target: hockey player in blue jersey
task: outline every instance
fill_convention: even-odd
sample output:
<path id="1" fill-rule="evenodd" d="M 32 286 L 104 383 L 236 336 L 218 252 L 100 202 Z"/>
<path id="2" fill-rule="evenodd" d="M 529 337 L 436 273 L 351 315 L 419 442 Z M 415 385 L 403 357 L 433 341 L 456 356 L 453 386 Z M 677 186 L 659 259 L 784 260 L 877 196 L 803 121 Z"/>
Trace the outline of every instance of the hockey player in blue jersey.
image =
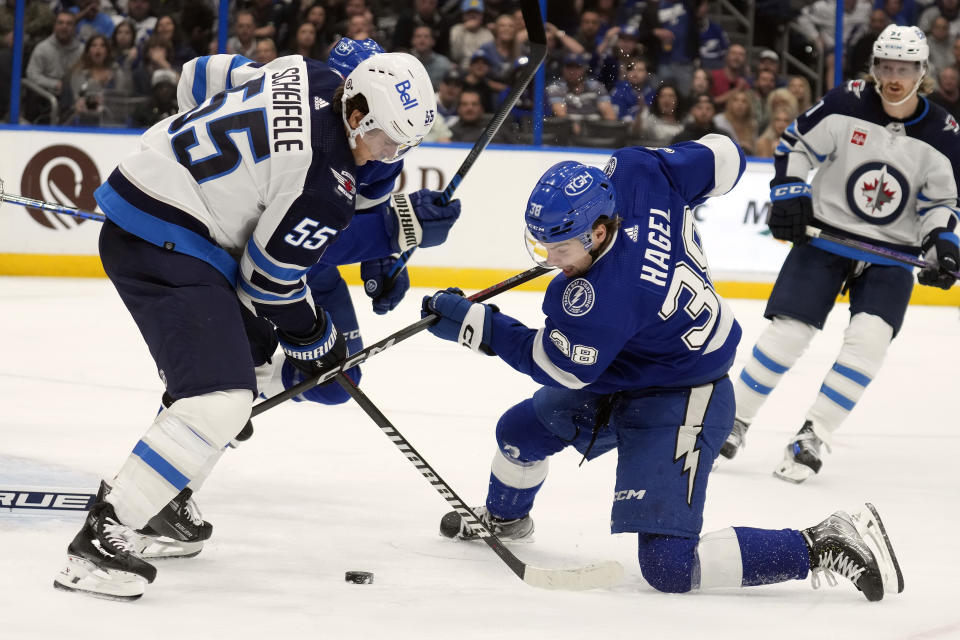
<path id="1" fill-rule="evenodd" d="M 249 417 L 258 388 L 254 366 L 271 355 L 278 340 L 286 358 L 306 375 L 343 361 L 346 342 L 326 310 L 313 306 L 304 274 L 343 233 L 355 213 L 357 167 L 371 161 L 394 161 L 421 142 L 435 116 L 435 99 L 423 64 L 407 54 L 382 54 L 364 61 L 344 80 L 324 64 L 294 55 L 259 67 L 215 58 L 197 63 L 227 64 L 228 86 L 191 109 L 158 123 L 141 136 L 141 150 L 123 160 L 95 195 L 107 218 L 100 235 L 100 255 L 106 272 L 136 322 L 157 365 L 172 403 L 161 410 L 113 480 L 102 488 L 81 529 L 68 547 L 67 563 L 54 580 L 56 588 L 123 600 L 138 599 L 157 571 L 140 556 L 141 528 L 194 481 L 202 481 Z M 207 65 L 195 74 L 190 92 L 201 93 L 215 71 Z"/>
<path id="2" fill-rule="evenodd" d="M 841 348 L 796 436 L 789 443 L 774 476 L 797 484 L 821 471 L 823 449 L 829 450 L 831 436 L 851 412 L 879 370 L 891 342 L 901 328 L 913 286 L 912 268 L 817 238 L 807 243 L 806 225 L 818 226 L 834 235 L 861 240 L 912 255 L 922 254 L 937 267 L 919 272 L 919 284 L 949 289 L 956 279 L 949 272 L 958 269 L 957 199 L 960 164 L 960 129 L 954 117 L 922 95 L 930 92 L 927 39 L 918 28 L 892 25 L 883 30 L 873 45 L 870 79 L 850 82 L 829 92 L 785 131 L 775 152 L 769 225 L 774 237 L 795 243 L 782 267 L 764 313 L 771 322 L 758 339 L 735 385 L 737 412 L 735 427 L 720 453 L 731 459 L 738 451 L 748 427 L 785 372 L 793 366 L 826 319 L 840 290 L 849 290 L 851 315 Z M 818 171 L 809 185 L 808 174 L 817 167 Z"/>
<path id="3" fill-rule="evenodd" d="M 650 585 L 663 592 L 758 585 L 804 578 L 812 571 L 815 587 L 819 571 L 844 575 L 871 601 L 902 588 L 902 578 L 876 510 L 869 504 L 857 515 L 840 512 L 805 530 L 732 527 L 700 536 L 708 475 L 734 420 L 734 395 L 728 375 L 741 333 L 730 309 L 715 291 L 691 208 L 710 197 L 724 194 L 734 186 L 745 167 L 742 151 L 725 136 L 714 135 L 662 149 L 628 148 L 615 152 L 604 171 L 570 161 L 555 164 L 539 179 L 525 207 L 526 239 L 535 260 L 563 270 L 548 285 L 543 304 L 545 327 L 533 330 L 489 305 L 471 303 L 456 290 L 441 291 L 423 301 L 424 314 L 437 313 L 441 319 L 429 329 L 434 335 L 498 357 L 542 386 L 532 397 L 508 409 L 499 420 L 486 504 L 474 512 L 503 541 L 529 540 L 534 528 L 530 512 L 547 475 L 549 457 L 572 445 L 589 460 L 616 448 L 618 457 L 611 522 L 612 533 L 636 532 L 640 569 Z M 454 510 L 441 519 L 442 535 L 467 540 L 477 537 Z"/>

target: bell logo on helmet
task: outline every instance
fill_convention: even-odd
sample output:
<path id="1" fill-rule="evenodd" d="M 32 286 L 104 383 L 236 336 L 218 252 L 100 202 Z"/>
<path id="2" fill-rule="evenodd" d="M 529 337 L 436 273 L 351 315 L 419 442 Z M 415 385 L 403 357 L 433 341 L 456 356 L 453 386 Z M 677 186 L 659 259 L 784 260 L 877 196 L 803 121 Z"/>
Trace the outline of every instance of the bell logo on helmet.
<path id="1" fill-rule="evenodd" d="M 401 103 L 403 106 L 404 110 L 408 110 L 417 106 L 419 103 L 416 98 L 409 93 L 411 87 L 411 83 L 409 80 L 405 80 L 394 85 L 399 94 Z"/>
<path id="2" fill-rule="evenodd" d="M 585 172 L 572 178 L 570 182 L 564 187 L 564 193 L 571 197 L 579 195 L 585 192 L 593 183 L 593 179 L 588 172 Z"/>

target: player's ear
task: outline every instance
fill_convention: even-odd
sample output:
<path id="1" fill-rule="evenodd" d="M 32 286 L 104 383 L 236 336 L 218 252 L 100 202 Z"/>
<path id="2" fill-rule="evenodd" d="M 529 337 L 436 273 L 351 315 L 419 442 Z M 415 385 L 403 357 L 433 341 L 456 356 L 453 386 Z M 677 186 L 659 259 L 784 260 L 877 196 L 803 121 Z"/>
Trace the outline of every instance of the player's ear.
<path id="1" fill-rule="evenodd" d="M 365 115 L 361 110 L 354 109 L 350 115 L 348 119 L 348 123 L 352 129 L 356 129 L 359 125 Z"/>

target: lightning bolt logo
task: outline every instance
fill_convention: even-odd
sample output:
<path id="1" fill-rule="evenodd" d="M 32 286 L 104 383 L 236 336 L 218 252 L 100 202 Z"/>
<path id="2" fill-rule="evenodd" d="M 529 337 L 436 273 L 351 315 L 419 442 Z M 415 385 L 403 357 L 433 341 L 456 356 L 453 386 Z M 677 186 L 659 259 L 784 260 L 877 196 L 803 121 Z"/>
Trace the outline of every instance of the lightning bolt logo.
<path id="1" fill-rule="evenodd" d="M 583 289 L 578 288 L 574 290 L 571 299 L 570 304 L 575 307 L 579 306 L 580 302 L 583 297 L 584 293 Z"/>
<path id="2" fill-rule="evenodd" d="M 698 465 L 700 450 L 696 448 L 697 438 L 702 429 L 702 426 L 692 426 L 680 425 L 678 432 L 674 462 L 684 459 L 682 474 L 688 474 L 687 482 L 688 482 L 687 498 L 688 506 L 692 504 L 692 494 L 695 482 Z"/>

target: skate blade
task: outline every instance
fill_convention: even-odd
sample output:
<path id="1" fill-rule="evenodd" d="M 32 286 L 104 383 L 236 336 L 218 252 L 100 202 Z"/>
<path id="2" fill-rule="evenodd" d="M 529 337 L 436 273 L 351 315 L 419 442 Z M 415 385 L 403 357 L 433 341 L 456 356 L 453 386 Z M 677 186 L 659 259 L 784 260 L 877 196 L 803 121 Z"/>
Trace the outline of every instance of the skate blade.
<path id="1" fill-rule="evenodd" d="M 871 549 L 877 559 L 884 587 L 886 593 L 901 593 L 904 588 L 903 575 L 894 551 L 879 514 L 875 507 L 870 503 L 864 504 L 869 512 L 862 511 L 850 517 L 858 532 Z"/>
<path id="2" fill-rule="evenodd" d="M 66 591 L 79 593 L 105 599 L 125 601 L 136 600 L 143 595 L 147 581 L 144 577 L 128 572 L 100 568 L 93 563 L 81 557 L 68 555 L 67 564 L 55 578 L 53 584 L 55 588 Z"/>
<path id="3" fill-rule="evenodd" d="M 530 534 L 522 538 L 502 537 L 496 537 L 501 542 L 509 545 L 520 544 L 529 544 L 536 541 L 532 531 Z M 458 535 L 453 537 L 449 537 L 441 532 L 439 535 L 445 539 L 454 542 L 460 543 L 464 542 L 473 543 L 482 541 L 481 537 L 475 536 L 466 538 Z"/>
<path id="4" fill-rule="evenodd" d="M 137 552 L 140 557 L 147 560 L 182 559 L 196 557 L 202 550 L 204 541 L 191 542 L 175 540 L 167 537 L 154 537 L 142 536 L 142 539 L 136 541 Z"/>
<path id="5" fill-rule="evenodd" d="M 800 484 L 816 474 L 810 467 L 796 462 L 790 457 L 781 462 L 779 466 L 773 471 L 773 475 L 779 479 L 796 484 Z"/>

